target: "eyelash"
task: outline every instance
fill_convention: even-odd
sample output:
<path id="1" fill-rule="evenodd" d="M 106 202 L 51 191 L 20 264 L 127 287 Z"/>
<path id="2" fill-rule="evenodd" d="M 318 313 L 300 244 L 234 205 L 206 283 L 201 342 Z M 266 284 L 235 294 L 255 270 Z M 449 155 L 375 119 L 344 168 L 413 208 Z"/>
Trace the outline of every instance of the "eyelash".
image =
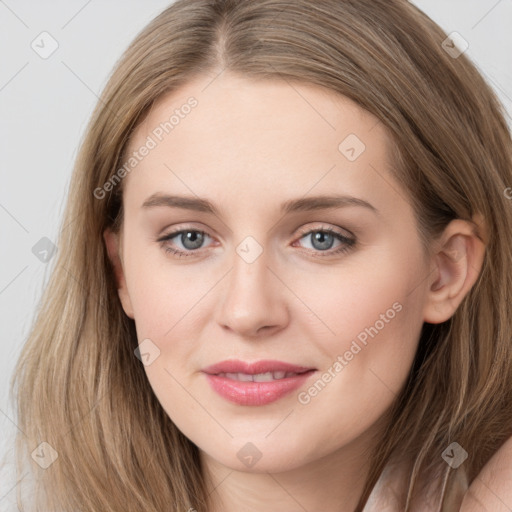
<path id="1" fill-rule="evenodd" d="M 322 258 L 344 253 L 347 253 L 353 249 L 357 240 L 346 237 L 337 231 L 329 227 L 323 228 L 311 229 L 304 229 L 300 230 L 300 235 L 299 240 L 314 233 L 326 233 L 332 235 L 342 243 L 342 245 L 336 249 L 331 249 L 326 251 L 312 250 L 308 250 L 313 256 Z M 184 228 L 170 233 L 158 239 L 157 240 L 165 251 L 166 253 L 170 253 L 179 258 L 194 256 L 202 249 L 198 249 L 185 251 L 167 246 L 165 243 L 181 234 L 191 232 L 199 233 L 204 236 L 204 235 L 209 236 L 206 232 L 196 229 L 188 229 Z"/>

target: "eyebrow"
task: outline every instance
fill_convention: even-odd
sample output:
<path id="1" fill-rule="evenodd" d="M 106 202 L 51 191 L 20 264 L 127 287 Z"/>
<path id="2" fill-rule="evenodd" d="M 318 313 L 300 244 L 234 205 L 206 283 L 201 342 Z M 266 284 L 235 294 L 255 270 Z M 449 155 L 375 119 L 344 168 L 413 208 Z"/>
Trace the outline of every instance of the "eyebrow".
<path id="1" fill-rule="evenodd" d="M 281 213 L 286 214 L 297 212 L 312 211 L 326 209 L 331 209 L 352 206 L 362 207 L 368 209 L 377 215 L 380 215 L 379 210 L 365 200 L 351 196 L 341 195 L 322 195 L 285 201 L 281 206 Z M 170 195 L 159 193 L 155 193 L 146 199 L 141 208 L 146 209 L 157 207 L 163 207 L 178 208 L 213 214 L 220 217 L 220 212 L 210 201 L 195 197 Z"/>

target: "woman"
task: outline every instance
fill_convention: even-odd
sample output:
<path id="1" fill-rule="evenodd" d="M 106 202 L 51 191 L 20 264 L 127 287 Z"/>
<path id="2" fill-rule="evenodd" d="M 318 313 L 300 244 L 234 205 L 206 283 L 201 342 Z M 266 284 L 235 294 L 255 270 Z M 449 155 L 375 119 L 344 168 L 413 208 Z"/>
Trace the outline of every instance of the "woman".
<path id="1" fill-rule="evenodd" d="M 511 140 L 500 103 L 468 59 L 445 49 L 446 34 L 414 6 L 401 0 L 297 0 L 180 0 L 163 12 L 136 38 L 115 69 L 92 118 L 74 171 L 56 265 L 38 316 L 18 365 L 19 425 L 27 436 L 18 440 L 19 455 L 31 454 L 38 479 L 37 510 L 184 511 L 213 512 L 239 510 L 472 511 L 510 507 L 512 412 L 511 271 L 512 210 L 505 191 L 512 181 Z"/>

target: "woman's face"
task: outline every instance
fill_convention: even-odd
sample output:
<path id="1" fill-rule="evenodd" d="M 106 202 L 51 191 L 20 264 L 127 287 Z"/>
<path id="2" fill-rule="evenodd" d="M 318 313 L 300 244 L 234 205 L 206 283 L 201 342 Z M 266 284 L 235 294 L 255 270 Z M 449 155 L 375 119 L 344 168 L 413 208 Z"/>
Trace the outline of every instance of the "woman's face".
<path id="1" fill-rule="evenodd" d="M 124 221 L 120 243 L 122 266 L 120 296 L 126 313 L 135 320 L 145 371 L 155 394 L 170 418 L 209 460 L 234 469 L 277 472 L 295 468 L 338 452 L 356 458 L 404 383 L 412 363 L 423 322 L 428 286 L 429 267 L 423 254 L 412 209 L 404 189 L 392 176 L 389 139 L 382 123 L 347 99 L 315 86 L 275 81 L 254 81 L 223 73 L 217 79 L 199 78 L 159 101 L 135 132 L 128 149 L 133 159 L 124 183 Z M 299 377 L 272 375 L 273 382 L 248 382 L 250 369 L 240 375 L 208 376 L 204 370 L 213 364 L 234 359 L 249 363 L 267 359 L 315 370 Z"/>

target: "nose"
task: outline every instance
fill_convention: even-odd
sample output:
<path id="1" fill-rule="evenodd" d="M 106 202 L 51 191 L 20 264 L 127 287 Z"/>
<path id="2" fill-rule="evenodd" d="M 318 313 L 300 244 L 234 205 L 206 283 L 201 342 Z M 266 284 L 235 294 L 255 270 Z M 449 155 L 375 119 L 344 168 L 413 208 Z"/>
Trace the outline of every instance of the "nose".
<path id="1" fill-rule="evenodd" d="M 268 335 L 284 328 L 289 323 L 289 315 L 286 290 L 282 276 L 276 277 L 277 272 L 269 267 L 265 252 L 250 264 L 237 254 L 235 253 L 233 267 L 226 278 L 226 282 L 221 291 L 221 295 L 217 311 L 217 322 L 224 328 L 244 337 L 256 337 L 262 334 Z"/>

